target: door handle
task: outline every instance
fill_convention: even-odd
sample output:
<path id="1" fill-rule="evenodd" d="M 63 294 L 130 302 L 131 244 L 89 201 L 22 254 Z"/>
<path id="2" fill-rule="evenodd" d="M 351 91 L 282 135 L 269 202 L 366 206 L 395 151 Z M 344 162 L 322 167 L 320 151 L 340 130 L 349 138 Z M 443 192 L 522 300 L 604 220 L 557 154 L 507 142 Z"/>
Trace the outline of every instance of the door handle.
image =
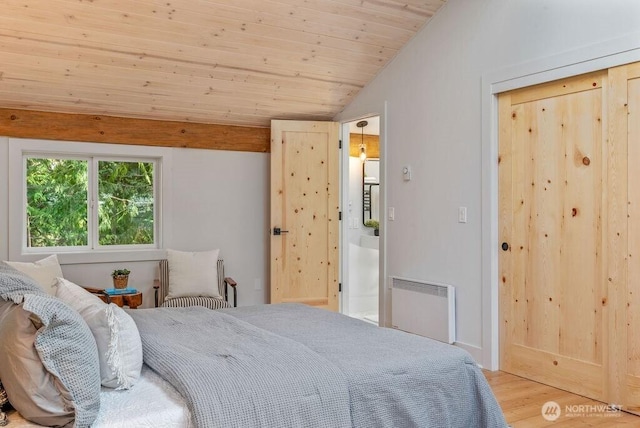
<path id="1" fill-rule="evenodd" d="M 290 231 L 286 230 L 281 230 L 281 228 L 275 227 L 273 229 L 273 234 L 276 235 L 280 235 L 284 233 L 288 233 Z"/>

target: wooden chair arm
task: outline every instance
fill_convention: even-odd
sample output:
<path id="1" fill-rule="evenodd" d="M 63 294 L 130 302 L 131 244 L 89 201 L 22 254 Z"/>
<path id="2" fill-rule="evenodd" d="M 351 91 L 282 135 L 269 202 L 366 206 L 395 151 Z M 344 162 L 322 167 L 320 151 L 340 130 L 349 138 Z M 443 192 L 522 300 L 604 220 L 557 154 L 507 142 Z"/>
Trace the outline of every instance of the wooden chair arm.
<path id="1" fill-rule="evenodd" d="M 155 279 L 153 284 L 154 292 L 155 307 L 158 307 L 159 305 L 159 294 L 158 296 L 160 285 L 160 281 L 159 279 Z"/>
<path id="2" fill-rule="evenodd" d="M 230 277 L 226 277 L 224 278 L 225 286 L 225 296 L 226 294 L 226 287 L 230 285 L 233 289 L 233 300 L 234 298 L 233 306 L 237 308 L 237 284 L 235 280 L 234 280 Z"/>

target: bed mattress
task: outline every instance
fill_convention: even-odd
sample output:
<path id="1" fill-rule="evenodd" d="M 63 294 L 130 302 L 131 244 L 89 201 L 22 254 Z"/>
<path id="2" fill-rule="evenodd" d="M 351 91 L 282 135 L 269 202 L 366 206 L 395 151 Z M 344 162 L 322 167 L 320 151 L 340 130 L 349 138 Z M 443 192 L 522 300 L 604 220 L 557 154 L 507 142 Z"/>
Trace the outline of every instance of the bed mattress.
<path id="1" fill-rule="evenodd" d="M 192 427 L 189 411 L 183 399 L 173 387 L 144 364 L 138 384 L 129 390 L 117 390 L 106 388 L 102 388 L 100 399 L 101 408 L 98 417 L 92 427 L 99 428 L 161 427 L 174 428 Z M 40 426 L 25 420 L 18 412 L 13 411 L 9 413 L 9 427 L 35 427 Z"/>

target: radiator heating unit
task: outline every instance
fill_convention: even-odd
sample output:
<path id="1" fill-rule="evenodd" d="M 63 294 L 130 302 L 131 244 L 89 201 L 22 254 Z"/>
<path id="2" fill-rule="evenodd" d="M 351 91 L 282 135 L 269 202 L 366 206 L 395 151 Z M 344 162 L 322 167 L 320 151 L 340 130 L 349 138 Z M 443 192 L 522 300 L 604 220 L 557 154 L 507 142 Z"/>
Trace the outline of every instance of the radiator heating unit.
<path id="1" fill-rule="evenodd" d="M 452 344 L 455 340 L 455 288 L 450 285 L 440 284 L 396 277 L 391 277 L 392 287 L 392 327 L 401 330 Z"/>

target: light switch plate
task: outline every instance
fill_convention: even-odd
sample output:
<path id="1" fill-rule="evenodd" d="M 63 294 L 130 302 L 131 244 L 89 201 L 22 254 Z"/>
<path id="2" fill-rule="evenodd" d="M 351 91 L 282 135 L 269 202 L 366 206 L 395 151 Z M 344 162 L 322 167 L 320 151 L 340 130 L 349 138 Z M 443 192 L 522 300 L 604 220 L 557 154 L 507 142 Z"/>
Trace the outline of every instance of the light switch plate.
<path id="1" fill-rule="evenodd" d="M 461 223 L 467 223 L 467 207 L 459 207 L 458 212 L 458 222 Z"/>

